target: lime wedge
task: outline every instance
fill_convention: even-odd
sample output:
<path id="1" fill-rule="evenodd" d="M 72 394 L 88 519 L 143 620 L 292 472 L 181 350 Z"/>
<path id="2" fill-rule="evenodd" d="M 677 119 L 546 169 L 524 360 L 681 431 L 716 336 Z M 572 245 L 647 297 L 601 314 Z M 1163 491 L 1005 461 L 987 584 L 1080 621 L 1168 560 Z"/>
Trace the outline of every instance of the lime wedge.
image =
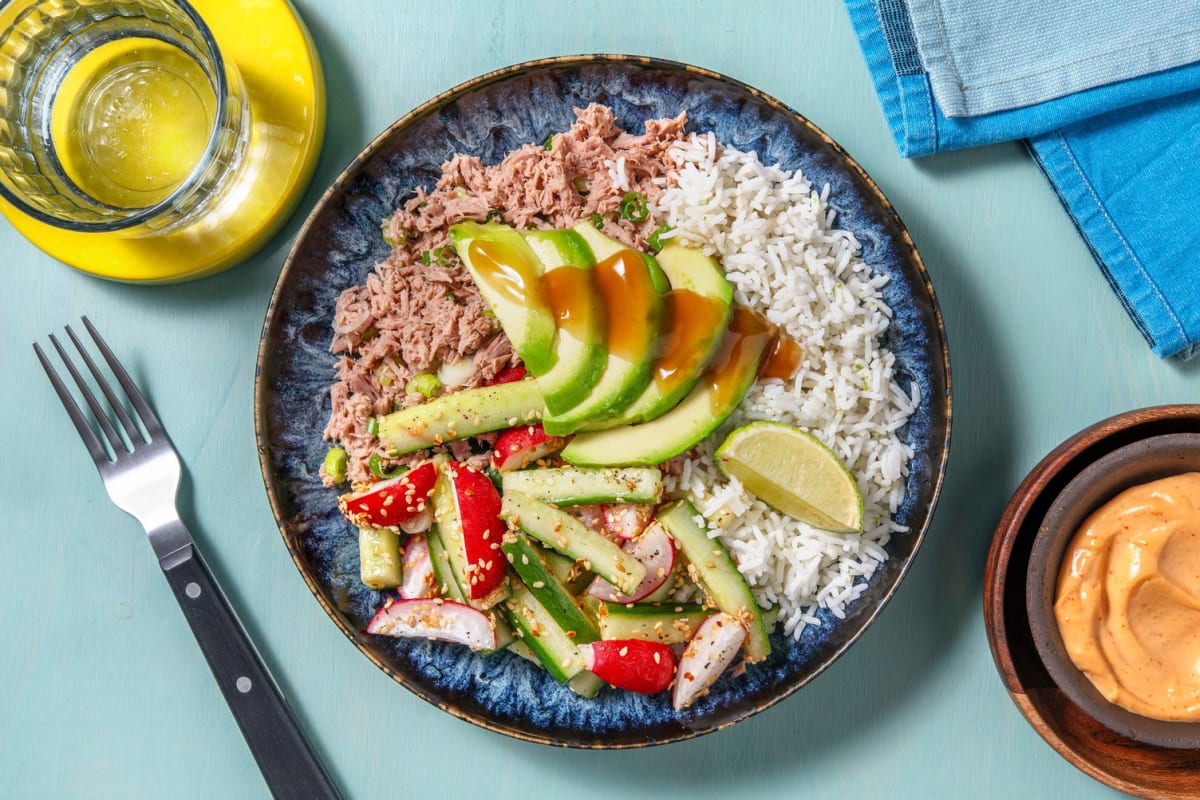
<path id="1" fill-rule="evenodd" d="M 837 533 L 856 533 L 862 529 L 863 501 L 856 481 L 834 453 L 811 434 L 786 424 L 771 422 L 754 422 L 732 431 L 716 453 L 717 465 L 728 475 L 738 479 L 744 488 L 775 509 L 810 525 Z"/>

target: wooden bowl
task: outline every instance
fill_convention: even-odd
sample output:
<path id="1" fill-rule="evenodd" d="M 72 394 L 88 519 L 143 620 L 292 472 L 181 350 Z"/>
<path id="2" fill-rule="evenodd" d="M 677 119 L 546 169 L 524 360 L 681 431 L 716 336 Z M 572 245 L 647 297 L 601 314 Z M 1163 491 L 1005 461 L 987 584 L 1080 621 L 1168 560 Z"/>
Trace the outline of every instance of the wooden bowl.
<path id="1" fill-rule="evenodd" d="M 1200 405 L 1173 405 L 1143 409 L 1112 417 L 1081 431 L 1053 450 L 1033 469 L 1017 489 L 999 520 L 988 556 L 984 580 L 984 616 L 989 643 L 999 674 L 1017 707 L 1043 739 L 1080 770 L 1109 786 L 1140 797 L 1200 800 L 1200 750 L 1157 747 L 1120 735 L 1090 716 L 1062 691 L 1048 672 L 1034 644 L 1026 603 L 1030 557 L 1035 537 L 1053 501 L 1076 476 L 1098 459 L 1128 444 L 1154 436 L 1177 433 L 1200 433 Z"/>
<path id="2" fill-rule="evenodd" d="M 1077 706 L 1112 730 L 1142 743 L 1164 747 L 1190 749 L 1200 748 L 1200 723 L 1157 720 L 1126 710 L 1108 701 L 1073 663 L 1060 633 L 1054 610 L 1059 574 L 1064 554 L 1078 530 L 1095 510 L 1126 489 L 1173 475 L 1200 470 L 1200 433 L 1176 433 L 1144 438 L 1105 454 L 1074 477 L 1054 500 L 1042 522 L 1033 543 L 1027 577 L 1026 602 L 1033 638 L 1041 659 L 1054 681 Z"/>

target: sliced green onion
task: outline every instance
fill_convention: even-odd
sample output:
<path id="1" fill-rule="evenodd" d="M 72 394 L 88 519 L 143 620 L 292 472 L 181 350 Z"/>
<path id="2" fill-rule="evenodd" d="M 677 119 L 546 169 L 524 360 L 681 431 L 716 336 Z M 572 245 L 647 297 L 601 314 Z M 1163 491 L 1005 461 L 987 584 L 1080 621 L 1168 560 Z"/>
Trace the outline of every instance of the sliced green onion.
<path id="1" fill-rule="evenodd" d="M 442 247 L 436 248 L 431 252 L 431 256 L 439 266 L 450 266 L 453 262 L 456 253 L 451 245 L 447 245 Z"/>
<path id="2" fill-rule="evenodd" d="M 374 373 L 377 381 L 381 386 L 387 386 L 394 382 L 394 372 L 385 364 L 380 364 L 376 369 Z"/>
<path id="3" fill-rule="evenodd" d="M 578 176 L 573 179 L 572 184 L 573 186 L 580 195 L 585 195 L 589 194 L 589 185 L 586 179 L 582 176 Z"/>
<path id="4" fill-rule="evenodd" d="M 503 479 L 501 473 L 492 466 L 488 466 L 484 467 L 483 472 L 492 482 L 498 490 L 502 489 Z"/>
<path id="5" fill-rule="evenodd" d="M 379 427 L 379 419 L 373 416 L 367 419 L 366 431 L 368 435 L 374 436 L 378 435 Z"/>
<path id="6" fill-rule="evenodd" d="M 597 230 L 603 229 L 605 222 L 603 216 L 598 213 L 593 213 L 588 216 L 588 220 Z"/>
<path id="7" fill-rule="evenodd" d="M 431 264 L 431 260 L 430 251 L 426 250 L 421 253 L 420 259 L 423 264 L 427 266 Z"/>
<path id="8" fill-rule="evenodd" d="M 369 459 L 368 466 L 371 473 L 381 480 L 394 478 L 408 471 L 408 468 L 403 465 L 398 465 L 390 470 L 384 470 L 382 463 L 382 457 L 377 453 L 373 453 Z"/>
<path id="9" fill-rule="evenodd" d="M 655 229 L 651 235 L 647 239 L 647 245 L 656 252 L 662 249 L 663 243 L 660 237 L 664 234 L 673 230 L 669 224 L 663 223 Z"/>
<path id="10" fill-rule="evenodd" d="M 394 247 L 398 246 L 401 243 L 392 239 L 388 234 L 388 230 L 390 226 L 388 221 L 385 220 L 381 225 L 382 236 L 384 240 L 389 246 Z"/>
<path id="11" fill-rule="evenodd" d="M 620 212 L 622 217 L 632 222 L 639 223 L 645 220 L 649 214 L 649 208 L 645 196 L 638 192 L 629 192 L 624 195 L 620 204 Z"/>
<path id="12" fill-rule="evenodd" d="M 547 137 L 544 144 L 544 149 L 548 151 L 552 149 L 554 133 L 550 133 Z"/>
<path id="13" fill-rule="evenodd" d="M 440 392 L 443 386 L 442 382 L 435 374 L 429 373 L 418 373 L 409 379 L 405 387 L 407 392 L 412 393 L 417 393 L 427 398 L 431 398 Z"/>
<path id="14" fill-rule="evenodd" d="M 335 483 L 343 483 L 347 478 L 347 473 L 348 455 L 347 451 L 340 447 L 333 447 L 326 453 L 322 467 L 322 472 Z"/>

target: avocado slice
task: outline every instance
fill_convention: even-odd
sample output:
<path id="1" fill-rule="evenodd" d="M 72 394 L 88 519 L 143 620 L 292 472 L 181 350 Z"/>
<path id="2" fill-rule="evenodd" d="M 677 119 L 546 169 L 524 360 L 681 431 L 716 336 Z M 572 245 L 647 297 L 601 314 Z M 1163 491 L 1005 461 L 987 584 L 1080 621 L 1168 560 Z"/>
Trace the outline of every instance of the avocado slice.
<path id="1" fill-rule="evenodd" d="M 663 248 L 656 258 L 672 286 L 665 298 L 666 304 L 663 349 L 655 363 L 650 384 L 619 416 L 585 425 L 583 430 L 596 430 L 644 422 L 658 417 L 675 407 L 696 384 L 719 349 L 730 318 L 733 291 L 719 263 L 700 250 L 671 240 Z"/>
<path id="2" fill-rule="evenodd" d="M 720 349 L 701 379 L 678 405 L 658 418 L 644 423 L 577 435 L 560 454 L 564 459 L 576 465 L 645 465 L 658 464 L 686 451 L 711 433 L 732 413 L 756 379 L 760 363 L 774 340 L 775 330 L 763 317 L 744 307 L 735 306 Z"/>
<path id="3" fill-rule="evenodd" d="M 552 413 L 563 413 L 581 402 L 600 379 L 606 365 L 605 312 L 593 280 L 594 256 L 584 239 L 572 230 L 539 231 L 526 231 L 521 234 L 544 268 L 541 280 L 542 289 L 554 313 L 557 330 L 555 349 L 556 361 L 551 369 L 537 378 L 547 409 Z"/>
<path id="4" fill-rule="evenodd" d="M 493 223 L 460 222 L 449 229 L 450 240 L 525 366 L 535 377 L 545 374 L 553 367 L 556 357 L 554 342 L 557 328 L 553 308 L 542 287 L 543 264 L 520 233 L 506 225 Z"/>
<path id="5" fill-rule="evenodd" d="M 617 415 L 642 393 L 650 381 L 659 345 L 664 304 L 663 295 L 670 289 L 667 279 L 654 257 L 636 251 L 602 234 L 586 221 L 575 226 L 574 231 L 586 241 L 597 261 L 593 273 L 598 294 L 605 308 L 607 353 L 605 367 L 599 380 L 583 400 L 565 412 L 547 414 L 542 422 L 547 433 L 558 436 L 567 435 L 596 420 Z"/>

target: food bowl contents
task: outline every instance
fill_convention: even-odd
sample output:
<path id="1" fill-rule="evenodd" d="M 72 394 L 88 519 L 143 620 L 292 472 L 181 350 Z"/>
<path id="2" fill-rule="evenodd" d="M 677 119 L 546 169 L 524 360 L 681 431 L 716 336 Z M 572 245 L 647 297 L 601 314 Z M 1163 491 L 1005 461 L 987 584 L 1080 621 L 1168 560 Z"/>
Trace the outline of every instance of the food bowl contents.
<path id="1" fill-rule="evenodd" d="M 1090 514 L 1068 545 L 1060 567 L 1055 612 L 1058 628 L 1070 658 L 1107 700 L 1137 714 L 1161 720 L 1200 721 L 1200 473 L 1190 472 L 1165 478 L 1127 489 Z"/>
<path id="2" fill-rule="evenodd" d="M 903 440 L 907 419 L 919 401 L 916 386 L 900 386 L 884 336 L 891 316 L 880 293 L 886 281 L 863 264 L 854 235 L 835 228 L 827 191 L 685 127 L 685 119 L 649 120 L 641 136 L 621 131 L 608 107 L 577 110 L 578 122 L 487 167 L 471 156 L 454 156 L 432 193 L 421 190 L 382 226 L 392 255 L 337 302 L 332 349 L 340 355 L 326 437 L 337 444 L 322 469 L 327 484 L 352 483 L 341 505 L 349 523 L 360 527 L 363 582 L 384 592 L 368 633 L 458 641 L 486 654 L 508 648 L 588 698 L 607 684 L 641 694 L 671 691 L 675 710 L 687 709 L 718 679 L 768 658 L 775 626 L 794 637 L 826 615 L 842 617 L 886 555 L 888 537 L 905 530 L 890 519 L 903 499 L 911 451 Z"/>

